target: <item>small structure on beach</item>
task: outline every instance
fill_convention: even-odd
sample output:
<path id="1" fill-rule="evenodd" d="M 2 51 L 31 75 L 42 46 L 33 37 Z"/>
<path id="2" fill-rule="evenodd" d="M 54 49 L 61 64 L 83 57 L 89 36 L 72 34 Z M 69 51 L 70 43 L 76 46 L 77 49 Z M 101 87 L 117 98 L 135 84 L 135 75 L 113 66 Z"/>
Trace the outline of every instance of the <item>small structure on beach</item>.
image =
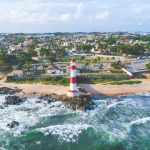
<path id="1" fill-rule="evenodd" d="M 77 81 L 76 77 L 77 75 L 76 64 L 76 60 L 75 59 L 71 59 L 70 72 L 70 88 L 68 92 L 67 91 L 67 96 L 72 97 L 79 97 L 80 95 L 80 94 L 77 88 Z"/>

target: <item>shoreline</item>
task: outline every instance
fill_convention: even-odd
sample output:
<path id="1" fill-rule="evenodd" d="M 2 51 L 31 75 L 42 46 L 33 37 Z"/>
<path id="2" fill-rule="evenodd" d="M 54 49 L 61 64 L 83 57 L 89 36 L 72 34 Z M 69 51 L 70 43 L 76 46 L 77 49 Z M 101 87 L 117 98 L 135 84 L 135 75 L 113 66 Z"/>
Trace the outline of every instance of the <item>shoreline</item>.
<path id="1" fill-rule="evenodd" d="M 79 87 L 84 89 L 88 92 L 90 96 L 94 97 L 95 96 L 114 96 L 131 94 L 142 93 L 146 92 L 150 92 L 150 80 L 148 79 L 138 79 L 138 80 L 143 82 L 139 84 L 127 85 L 128 84 L 120 85 L 115 85 L 105 84 L 107 85 L 101 84 L 80 84 L 78 85 Z M 23 84 L 7 83 L 0 81 L 0 88 L 2 87 L 6 87 L 14 89 L 17 88 L 22 90 L 23 91 L 18 94 L 22 96 L 25 95 L 31 95 L 35 93 L 36 94 L 50 94 L 54 93 L 58 95 L 62 95 L 66 94 L 69 88 L 70 87 L 66 87 L 57 85 L 49 85 L 40 83 L 30 84 Z"/>

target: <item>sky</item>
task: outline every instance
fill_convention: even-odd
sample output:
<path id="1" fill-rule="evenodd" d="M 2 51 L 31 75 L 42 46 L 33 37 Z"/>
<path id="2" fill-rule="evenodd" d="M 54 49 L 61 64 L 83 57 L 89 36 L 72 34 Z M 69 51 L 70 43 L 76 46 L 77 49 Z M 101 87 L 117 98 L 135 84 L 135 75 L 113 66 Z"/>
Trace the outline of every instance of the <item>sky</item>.
<path id="1" fill-rule="evenodd" d="M 150 32 L 150 0 L 0 0 L 0 33 L 13 33 L 18 32 L 27 33 L 58 32 L 109 32 L 124 31 L 135 32 L 133 31 Z"/>

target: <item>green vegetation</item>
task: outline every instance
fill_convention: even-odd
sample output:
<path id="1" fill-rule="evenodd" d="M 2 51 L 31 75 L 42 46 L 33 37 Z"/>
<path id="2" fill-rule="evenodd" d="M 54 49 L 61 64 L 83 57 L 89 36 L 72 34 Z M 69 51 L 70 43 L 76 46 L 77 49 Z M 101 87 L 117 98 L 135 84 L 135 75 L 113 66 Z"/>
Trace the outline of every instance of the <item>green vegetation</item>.
<path id="1" fill-rule="evenodd" d="M 77 48 L 78 51 L 82 51 L 81 50 L 86 52 L 89 53 L 92 48 L 92 45 L 86 44 L 82 44 L 84 45 L 78 45 Z"/>
<path id="2" fill-rule="evenodd" d="M 135 44 L 136 45 L 123 44 L 120 44 L 116 45 L 110 49 L 112 49 L 112 53 L 113 52 L 120 55 L 124 54 L 129 55 L 139 56 L 140 55 L 144 55 L 144 53 L 145 49 L 143 45 Z"/>
<path id="3" fill-rule="evenodd" d="M 131 84 L 138 84 L 142 82 L 140 81 L 125 80 L 124 78 L 99 78 L 95 79 L 97 78 L 93 78 L 89 79 L 91 78 L 78 77 L 78 83 L 83 84 L 83 83 L 86 84 L 96 84 L 100 83 L 109 84 L 116 85 Z"/>
<path id="4" fill-rule="evenodd" d="M 15 62 L 15 57 L 14 56 L 10 56 L 5 54 L 5 50 L 2 48 L 0 48 L 0 72 L 7 72 L 11 70 L 12 68 L 12 63 Z"/>
<path id="5" fill-rule="evenodd" d="M 150 69 L 150 63 L 148 64 L 146 64 L 146 67 L 149 71 Z"/>
<path id="6" fill-rule="evenodd" d="M 15 45 L 20 44 L 18 43 L 23 43 L 25 39 L 22 37 L 18 37 L 20 36 L 16 37 L 15 41 Z"/>
<path id="7" fill-rule="evenodd" d="M 23 52 L 17 53 L 16 58 L 16 63 L 14 63 L 18 65 L 22 67 L 20 68 L 23 68 L 23 66 L 29 66 L 33 63 L 36 63 L 36 61 L 31 58 L 36 55 L 35 54 L 33 51 L 28 51 L 30 52 Z"/>
<path id="8" fill-rule="evenodd" d="M 58 85 L 68 86 L 69 84 L 69 79 L 65 77 L 64 78 L 62 77 L 52 77 L 48 78 L 45 78 L 47 79 L 41 78 L 28 78 L 18 79 L 14 79 L 8 78 L 6 82 L 14 82 L 20 84 L 24 83 L 28 84 L 39 83 L 47 84 Z"/>
<path id="9" fill-rule="evenodd" d="M 34 57 L 37 56 L 37 52 L 35 50 L 35 45 L 29 45 L 28 48 L 28 53 L 30 57 Z"/>
<path id="10" fill-rule="evenodd" d="M 84 58 L 86 57 L 82 56 L 76 60 L 76 62 L 81 63 L 109 63 L 114 62 L 113 56 L 112 58 L 107 57 L 107 60 L 106 58 L 104 59 L 103 57 L 99 57 L 94 59 L 86 59 Z M 56 61 L 54 62 L 70 62 L 70 58 L 58 58 L 54 60 Z"/>
<path id="11" fill-rule="evenodd" d="M 143 82 L 139 81 L 134 81 L 127 80 L 123 81 L 115 82 L 109 83 L 113 85 L 117 85 L 130 84 L 139 84 Z"/>
<path id="12" fill-rule="evenodd" d="M 120 61 L 116 61 L 111 64 L 111 68 L 112 67 L 115 69 L 119 69 L 124 68 L 124 64 L 121 64 L 123 63 L 119 60 Z"/>
<path id="13" fill-rule="evenodd" d="M 59 77 L 50 77 L 45 79 L 43 78 L 29 78 L 31 79 L 27 78 L 19 79 L 8 78 L 6 82 L 14 82 L 19 84 L 19 83 L 23 84 L 21 83 L 26 83 L 30 84 L 37 83 L 49 84 L 56 85 L 68 86 L 69 84 L 69 76 L 61 76 Z M 100 83 L 107 84 L 117 85 L 128 84 L 138 84 L 142 82 L 140 81 L 135 81 L 129 80 L 122 78 L 91 78 L 80 76 L 78 76 L 77 79 L 78 83 L 81 84 L 96 84 Z"/>
<path id="14" fill-rule="evenodd" d="M 78 83 L 83 84 L 92 84 L 105 83 L 110 83 L 114 81 L 116 82 L 124 80 L 125 79 L 119 78 L 90 78 L 82 77 L 78 77 L 77 79 Z"/>

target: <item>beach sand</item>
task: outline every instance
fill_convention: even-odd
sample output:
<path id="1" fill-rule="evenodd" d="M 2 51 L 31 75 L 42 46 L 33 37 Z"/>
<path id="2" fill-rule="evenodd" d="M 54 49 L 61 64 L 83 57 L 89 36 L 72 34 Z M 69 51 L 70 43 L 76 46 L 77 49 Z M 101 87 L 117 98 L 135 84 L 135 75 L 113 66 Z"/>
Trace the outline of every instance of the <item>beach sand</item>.
<path id="1" fill-rule="evenodd" d="M 83 84 L 77 85 L 80 87 L 86 89 L 86 91 L 88 91 L 91 96 L 97 96 L 101 95 L 112 96 L 126 94 L 141 93 L 146 92 L 150 92 L 150 79 L 138 79 L 138 80 L 143 82 L 139 84 L 129 85 L 113 85 L 105 84 L 107 85 L 101 84 Z M 2 87 L 17 88 L 22 89 L 22 93 L 19 93 L 23 95 L 28 95 L 33 93 L 42 94 L 49 94 L 54 93 L 58 95 L 66 94 L 69 88 L 70 87 L 65 87 L 57 85 L 48 85 L 40 83 L 34 84 L 21 84 L 9 83 L 5 83 L 4 80 L 0 80 L 0 87 Z"/>
<path id="2" fill-rule="evenodd" d="M 86 85 L 84 84 L 80 85 L 80 87 L 85 89 L 92 95 L 99 96 L 97 95 L 113 96 L 127 94 L 132 94 L 139 93 L 150 92 L 150 80 L 148 79 L 138 79 L 138 80 L 143 82 L 139 84 L 128 85 L 124 84 L 125 85 L 111 85 L 107 84 L 107 85 L 100 84 Z"/>

